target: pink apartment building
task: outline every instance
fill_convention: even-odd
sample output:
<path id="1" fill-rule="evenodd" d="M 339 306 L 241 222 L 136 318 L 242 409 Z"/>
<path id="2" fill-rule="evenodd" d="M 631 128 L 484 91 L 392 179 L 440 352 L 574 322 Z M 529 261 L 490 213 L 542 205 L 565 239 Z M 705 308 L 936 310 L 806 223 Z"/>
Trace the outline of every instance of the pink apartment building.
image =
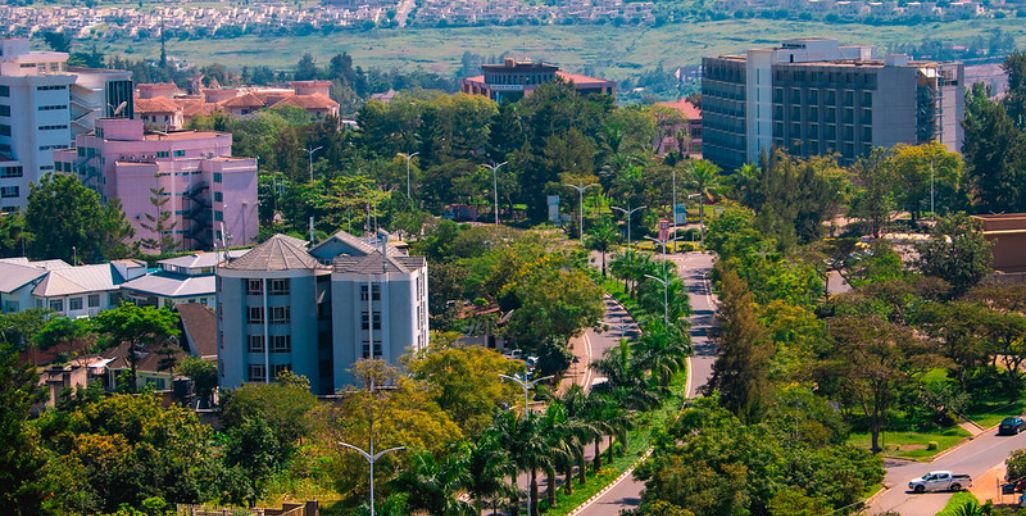
<path id="1" fill-rule="evenodd" d="M 157 215 L 158 209 L 151 200 L 151 189 L 160 188 L 169 200 L 160 210 L 173 214 L 169 221 L 175 224 L 173 233 L 179 249 L 190 250 L 210 249 L 224 241 L 230 246 L 241 246 L 255 242 L 258 230 L 257 201 L 257 159 L 231 157 L 232 134 L 208 131 L 145 132 L 142 119 L 97 119 L 95 133 L 77 136 L 75 149 L 54 151 L 55 168 L 60 172 L 75 173 L 84 184 L 98 191 L 105 200 L 120 199 L 127 218 L 135 226 L 136 239 L 157 238 L 154 232 L 142 226 L 151 224 L 145 214 Z"/>

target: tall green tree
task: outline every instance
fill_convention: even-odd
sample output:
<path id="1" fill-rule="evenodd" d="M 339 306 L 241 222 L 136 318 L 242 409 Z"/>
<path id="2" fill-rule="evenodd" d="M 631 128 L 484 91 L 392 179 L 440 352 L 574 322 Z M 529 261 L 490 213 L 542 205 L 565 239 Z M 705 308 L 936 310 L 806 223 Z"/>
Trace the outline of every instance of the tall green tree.
<path id="1" fill-rule="evenodd" d="M 130 391 L 135 392 L 137 385 L 137 374 L 138 362 L 149 347 L 164 343 L 169 339 L 180 335 L 178 315 L 164 308 L 138 306 L 131 303 L 123 303 L 116 308 L 100 312 L 95 319 L 97 328 L 102 333 L 107 335 L 115 345 L 127 345 L 127 360 L 130 366 Z"/>
<path id="2" fill-rule="evenodd" d="M 972 189 L 974 209 L 979 212 L 1018 212 L 1026 210 L 1026 150 L 1026 134 L 1015 125 L 1004 104 L 990 100 L 981 85 L 975 85 L 967 96 L 966 115 L 964 122 L 965 136 L 962 152 L 965 160 L 968 181 Z"/>
<path id="3" fill-rule="evenodd" d="M 38 447 L 37 438 L 30 431 L 28 424 L 30 409 L 40 398 L 37 383 L 37 376 L 33 366 L 19 363 L 17 350 L 8 344 L 0 342 L 0 437 L 4 444 L 0 451 L 0 503 L 16 514 L 29 514 L 39 507 L 44 497 L 39 481 L 44 460 Z"/>
<path id="4" fill-rule="evenodd" d="M 954 294 L 959 295 L 966 292 L 992 272 L 993 257 L 991 245 L 983 235 L 981 223 L 971 218 L 963 212 L 949 215 L 940 219 L 931 231 L 930 240 L 916 247 L 920 255 L 919 264 L 920 270 L 926 275 L 939 277 L 951 284 Z"/>
<path id="5" fill-rule="evenodd" d="M 688 163 L 687 172 L 687 184 L 698 194 L 699 204 L 699 221 L 702 238 L 704 242 L 705 230 L 704 215 L 705 211 L 704 207 L 706 201 L 712 197 L 712 193 L 716 190 L 720 183 L 720 170 L 717 166 L 706 160 L 696 160 Z"/>
<path id="6" fill-rule="evenodd" d="M 866 224 L 871 235 L 878 238 L 889 222 L 897 204 L 894 193 L 894 187 L 897 182 L 897 178 L 889 162 L 889 154 L 884 149 L 874 149 L 868 157 L 859 158 L 854 167 L 854 173 L 855 192 L 852 200 L 850 214 L 862 220 Z"/>
<path id="7" fill-rule="evenodd" d="M 601 253 L 601 268 L 602 276 L 605 277 L 607 273 L 606 255 L 619 240 L 619 234 L 616 228 L 608 217 L 603 217 L 587 231 L 585 243 L 588 249 Z"/>
<path id="8" fill-rule="evenodd" d="M 177 225 L 177 221 L 172 221 L 172 213 L 165 208 L 171 198 L 163 187 L 150 189 L 150 203 L 156 213 L 144 213 L 145 222 L 140 225 L 154 235 L 140 240 L 141 248 L 154 252 L 158 255 L 165 255 L 175 251 L 177 244 L 174 234 L 174 230 Z"/>
<path id="9" fill-rule="evenodd" d="M 744 281 L 731 269 L 719 267 L 720 302 L 717 317 L 720 327 L 717 343 L 719 349 L 712 376 L 706 387 L 707 393 L 719 392 L 721 403 L 743 421 L 758 422 L 768 410 L 772 395 L 772 385 L 769 380 L 770 360 L 774 350 L 756 316 L 753 297 Z"/>
<path id="10" fill-rule="evenodd" d="M 32 185 L 25 214 L 26 228 L 31 235 L 28 247 L 29 257 L 36 259 L 60 259 L 70 262 L 76 259 L 80 262 L 97 262 L 125 257 L 132 254 L 133 247 L 129 242 L 134 232 L 130 224 L 125 218 L 119 202 L 114 199 L 104 205 L 96 192 L 81 184 L 75 176 L 64 174 L 47 174 L 36 184 Z"/>

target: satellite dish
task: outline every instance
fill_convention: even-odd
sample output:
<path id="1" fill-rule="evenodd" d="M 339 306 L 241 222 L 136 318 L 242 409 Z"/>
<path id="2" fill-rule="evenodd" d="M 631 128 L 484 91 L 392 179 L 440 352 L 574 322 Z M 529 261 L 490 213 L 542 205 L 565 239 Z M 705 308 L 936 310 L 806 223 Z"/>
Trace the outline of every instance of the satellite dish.
<path id="1" fill-rule="evenodd" d="M 122 101 L 112 113 L 112 117 L 118 117 L 127 106 L 127 101 Z"/>

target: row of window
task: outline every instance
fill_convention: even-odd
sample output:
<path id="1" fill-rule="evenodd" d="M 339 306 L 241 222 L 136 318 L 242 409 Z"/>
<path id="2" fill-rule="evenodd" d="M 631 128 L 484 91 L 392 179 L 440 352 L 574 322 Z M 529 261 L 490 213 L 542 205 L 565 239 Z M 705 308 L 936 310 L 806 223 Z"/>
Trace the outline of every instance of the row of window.
<path id="1" fill-rule="evenodd" d="M 248 381 L 253 382 L 263 382 L 267 380 L 266 373 L 267 373 L 265 364 L 249 364 Z M 290 364 L 274 364 L 272 367 L 273 378 L 276 378 L 281 372 L 293 370 Z"/>
<path id="2" fill-rule="evenodd" d="M 37 86 L 36 89 L 38 91 L 49 91 L 66 90 L 68 86 L 64 85 L 50 85 L 46 86 Z"/>
<path id="3" fill-rule="evenodd" d="M 11 115 L 11 111 L 10 106 L 6 105 L 0 105 L 0 116 L 3 116 L 8 117 Z"/>
<path id="4" fill-rule="evenodd" d="M 7 167 L 0 167 L 0 178 L 14 178 L 23 177 L 23 170 L 22 166 L 9 166 Z"/>
<path id="5" fill-rule="evenodd" d="M 17 198 L 20 194 L 20 190 L 18 186 L 4 186 L 0 188 L 0 198 Z"/>
<path id="6" fill-rule="evenodd" d="M 276 306 L 270 308 L 270 318 L 269 322 L 273 324 L 282 324 L 290 322 L 290 306 Z M 249 307 L 248 314 L 248 322 L 252 324 L 262 324 L 264 321 L 264 311 L 263 307 Z"/>
<path id="7" fill-rule="evenodd" d="M 290 279 L 273 279 L 269 281 L 269 295 L 286 295 L 289 293 L 290 283 Z M 263 291 L 263 280 L 257 279 L 250 279 L 247 283 L 247 294 L 252 295 L 262 295 Z"/>
<path id="8" fill-rule="evenodd" d="M 49 130 L 64 130 L 68 129 L 68 124 L 58 124 L 56 125 L 50 125 L 38 126 L 38 130 L 42 131 Z"/>
<path id="9" fill-rule="evenodd" d="M 291 351 L 291 335 L 274 335 L 269 337 L 271 342 L 270 351 L 276 353 L 286 353 Z M 263 335 L 250 335 L 248 339 L 248 348 L 249 352 L 257 353 L 261 353 L 265 351 L 265 340 Z"/>
<path id="10" fill-rule="evenodd" d="M 38 111 L 48 111 L 63 110 L 67 110 L 69 106 L 62 104 L 57 105 L 42 105 L 38 107 Z"/>
<path id="11" fill-rule="evenodd" d="M 167 151 L 156 151 L 156 158 L 167 158 L 173 155 L 173 157 L 185 157 L 185 150 L 174 150 L 172 154 Z"/>
<path id="12" fill-rule="evenodd" d="M 47 145 L 39 146 L 39 150 L 42 151 L 52 150 L 57 149 L 63 149 L 68 147 L 68 145 L 65 145 L 55 144 L 53 145 Z"/>
<path id="13" fill-rule="evenodd" d="M 83 309 L 83 297 L 75 297 L 67 299 L 68 311 L 78 311 Z M 85 302 L 89 308 L 98 308 L 100 305 L 100 294 L 91 294 L 85 297 Z M 51 310 L 58 312 L 64 312 L 64 299 L 53 299 L 49 301 L 48 305 Z"/>

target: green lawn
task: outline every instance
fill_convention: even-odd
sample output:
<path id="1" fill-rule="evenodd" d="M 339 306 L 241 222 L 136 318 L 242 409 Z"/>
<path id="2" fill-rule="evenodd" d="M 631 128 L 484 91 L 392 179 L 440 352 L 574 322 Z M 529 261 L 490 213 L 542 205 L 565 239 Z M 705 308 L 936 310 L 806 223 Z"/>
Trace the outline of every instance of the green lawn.
<path id="1" fill-rule="evenodd" d="M 966 41 L 979 35 L 986 37 L 997 27 L 1015 38 L 1020 47 L 1026 43 L 1026 23 L 1016 18 L 982 19 L 926 24 L 913 27 L 750 19 L 664 25 L 660 27 L 566 26 L 547 26 L 393 29 L 281 38 L 246 37 L 227 40 L 172 40 L 167 42 L 168 53 L 201 65 L 216 62 L 234 67 L 264 65 L 280 69 L 292 68 L 304 52 L 310 52 L 322 66 L 336 53 L 349 52 L 358 66 L 388 69 L 421 69 L 449 75 L 458 69 L 465 51 L 487 56 L 510 52 L 515 55 L 554 62 L 571 71 L 583 71 L 615 80 L 623 79 L 660 65 L 667 69 L 686 64 L 697 64 L 703 56 L 740 51 L 748 47 L 776 44 L 784 38 L 806 36 L 836 37 L 847 43 L 888 44 L 922 41 L 923 33 L 929 33 L 931 39 Z M 99 50 L 104 53 L 153 58 L 159 56 L 159 41 L 100 43 Z"/>
<path id="2" fill-rule="evenodd" d="M 946 429 L 927 432 L 902 431 L 898 432 L 883 432 L 881 436 L 881 444 L 884 449 L 883 454 L 890 457 L 909 459 L 920 461 L 928 461 L 941 452 L 959 443 L 971 435 L 957 425 Z M 849 439 L 849 443 L 860 448 L 869 449 L 871 440 L 869 433 L 853 433 Z M 928 443 L 937 442 L 936 448 L 931 450 Z"/>
<path id="3" fill-rule="evenodd" d="M 966 411 L 965 415 L 972 421 L 983 428 L 987 429 L 998 425 L 1003 418 L 1010 416 L 1026 414 L 1026 399 L 1021 399 L 1013 403 L 1009 403 L 1005 400 L 985 402 L 978 403 Z"/>

